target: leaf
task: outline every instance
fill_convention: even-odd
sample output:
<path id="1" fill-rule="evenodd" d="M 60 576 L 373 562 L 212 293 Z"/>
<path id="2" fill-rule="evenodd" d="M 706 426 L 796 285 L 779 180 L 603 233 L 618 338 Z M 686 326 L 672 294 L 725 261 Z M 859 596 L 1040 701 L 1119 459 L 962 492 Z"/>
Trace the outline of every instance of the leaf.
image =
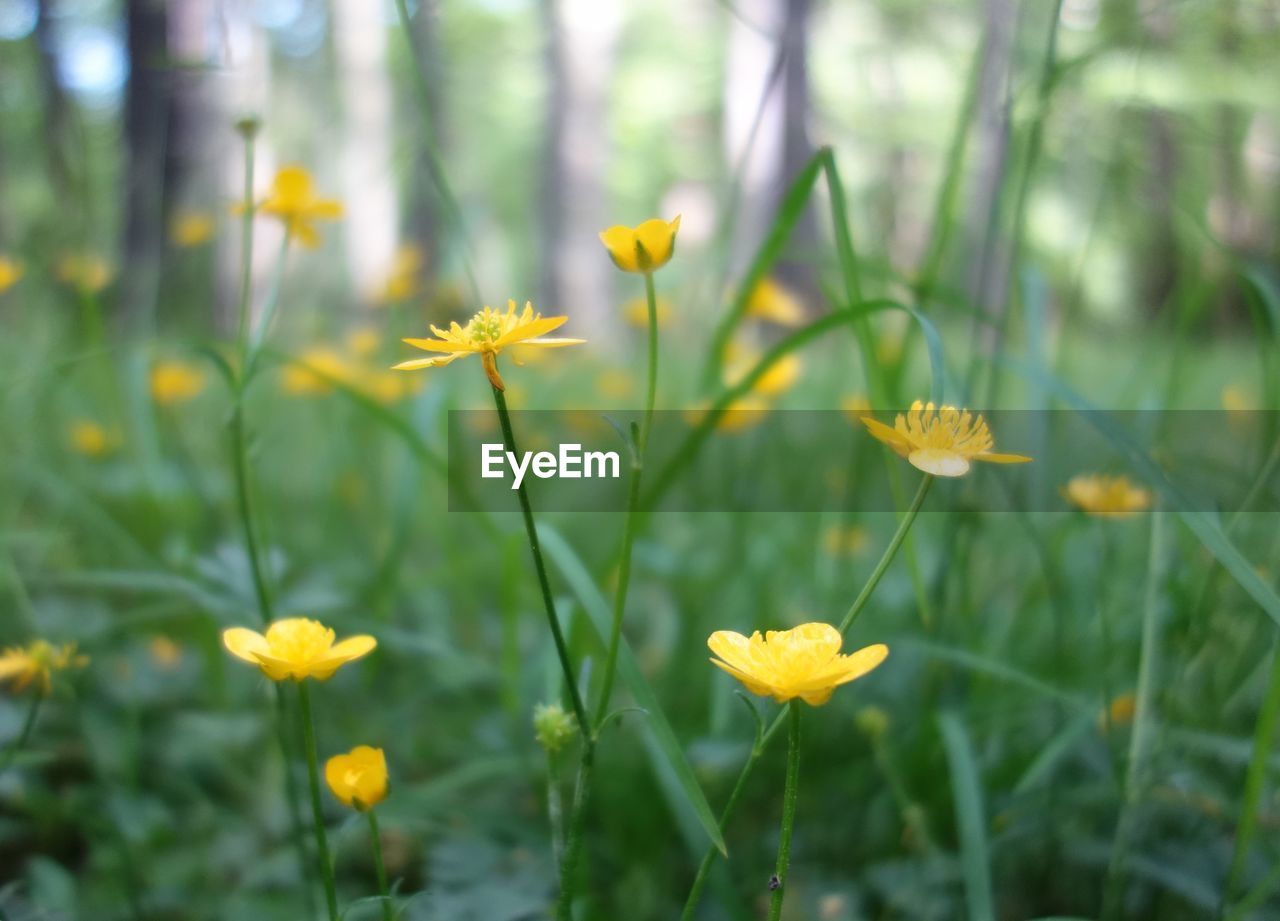
<path id="1" fill-rule="evenodd" d="M 969 921 L 995 921 L 986 827 L 986 819 L 981 786 L 968 734 L 960 720 L 952 713 L 943 713 L 938 717 L 948 761 L 960 838 L 962 874 L 964 878 Z"/>
<path id="2" fill-rule="evenodd" d="M 652 746 L 646 746 L 652 758 L 660 756 L 683 792 L 687 806 L 691 808 L 715 847 L 727 857 L 727 850 L 716 818 L 676 736 L 624 636 L 619 643 L 617 668 L 619 676 L 626 685 L 639 707 L 647 711 Z M 609 604 L 600 593 L 586 568 L 566 540 L 553 528 L 542 523 L 537 529 L 543 549 L 556 566 L 578 599 L 601 643 L 606 643 L 611 629 L 612 618 Z"/>

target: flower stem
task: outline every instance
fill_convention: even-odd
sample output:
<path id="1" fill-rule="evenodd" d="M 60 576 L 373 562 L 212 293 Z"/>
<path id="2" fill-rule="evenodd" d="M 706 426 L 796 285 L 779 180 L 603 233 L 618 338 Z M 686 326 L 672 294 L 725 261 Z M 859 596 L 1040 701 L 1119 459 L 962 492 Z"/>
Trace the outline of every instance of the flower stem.
<path id="1" fill-rule="evenodd" d="M 572 921 L 572 909 L 577 867 L 581 853 L 584 834 L 586 807 L 589 798 L 594 762 L 594 741 L 584 732 L 582 753 L 577 776 L 564 857 L 561 866 L 561 885 L 556 907 L 555 917 L 560 921 Z"/>
<path id="2" fill-rule="evenodd" d="M 767 921 L 779 921 L 789 872 L 791 844 L 798 793 L 800 738 L 800 700 L 793 698 L 789 704 L 789 748 L 784 793 L 782 826 L 774 878 L 771 882 L 772 894 Z"/>
<path id="3" fill-rule="evenodd" d="M 840 624 L 841 633 L 845 633 L 867 603 L 902 544 L 924 502 L 933 477 L 926 474 L 898 528 L 864 586 Z M 782 717 L 780 713 L 762 735 L 744 764 L 719 821 L 719 826 L 722 833 L 726 830 L 733 816 L 746 784 L 767 744 L 781 727 Z M 714 846 L 706 850 L 681 916 L 681 921 L 692 921 L 706 878 L 719 852 Z"/>
<path id="4" fill-rule="evenodd" d="M 370 830 L 375 867 L 382 904 L 384 921 L 394 921 L 393 902 L 388 883 L 380 836 L 380 832 L 375 810 L 371 808 L 366 811 Z"/>
<path id="5" fill-rule="evenodd" d="M 26 745 L 33 731 L 44 696 L 45 695 L 37 690 L 33 695 L 32 702 L 21 730 L 14 742 L 10 744 L 0 759 L 0 776 L 7 770 L 20 752 Z"/>
<path id="6" fill-rule="evenodd" d="M 250 299 L 252 284 L 252 258 L 255 209 L 253 204 L 255 151 L 254 135 L 248 132 L 245 136 L 244 159 L 244 191 L 241 227 L 241 271 L 239 300 L 237 316 L 237 338 L 239 354 L 243 357 L 248 349 Z"/>
<path id="7" fill-rule="evenodd" d="M 335 886 L 323 813 L 319 781 L 318 762 L 309 688 L 305 680 L 299 683 L 300 714 L 303 732 L 317 851 L 330 921 L 338 921 L 339 917 Z"/>
<path id="8" fill-rule="evenodd" d="M 522 483 L 517 491 L 527 535 L 538 579 L 548 623 L 556 648 L 575 716 L 586 745 L 590 745 L 590 723 L 578 689 L 575 675 L 558 618 L 527 492 L 527 487 Z M 503 391 L 493 386 L 493 393 L 507 451 L 519 456 L 513 433 L 508 409 Z"/>
<path id="9" fill-rule="evenodd" d="M 648 313 L 648 374 L 645 409 L 637 442 L 633 447 L 630 484 L 618 573 L 618 582 L 614 600 L 613 616 L 600 693 L 595 716 L 595 725 L 598 729 L 606 715 L 616 674 L 616 668 L 631 572 L 633 547 L 638 524 L 641 481 L 656 399 L 658 363 L 658 334 L 656 294 L 652 272 L 644 275 Z"/>

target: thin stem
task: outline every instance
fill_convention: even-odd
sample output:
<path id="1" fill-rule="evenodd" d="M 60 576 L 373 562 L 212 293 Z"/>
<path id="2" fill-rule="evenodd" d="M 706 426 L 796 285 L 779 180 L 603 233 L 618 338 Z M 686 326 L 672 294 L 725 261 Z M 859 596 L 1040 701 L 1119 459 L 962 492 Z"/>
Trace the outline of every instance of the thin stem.
<path id="1" fill-rule="evenodd" d="M 791 843 L 798 795 L 798 784 L 800 747 L 801 701 L 793 697 L 789 704 L 789 748 L 784 792 L 782 826 L 774 878 L 770 882 L 772 893 L 767 921 L 779 921 L 785 894 L 790 862 Z"/>
<path id="2" fill-rule="evenodd" d="M 1124 788 L 1124 796 L 1107 874 L 1101 917 L 1102 921 L 1123 917 L 1123 884 L 1125 859 L 1133 836 L 1135 807 L 1145 792 L 1147 783 L 1147 768 L 1155 729 L 1153 708 L 1159 652 L 1158 596 L 1163 515 L 1158 511 L 1151 513 L 1151 531 L 1146 590 L 1142 624 L 1139 670 L 1135 701 L 1135 711 Z"/>
<path id="3" fill-rule="evenodd" d="M 650 271 L 644 275 L 648 312 L 648 374 L 645 410 L 637 442 L 633 447 L 629 492 L 619 566 L 618 583 L 614 598 L 613 616 L 594 726 L 598 730 L 606 715 L 615 678 L 622 627 L 631 574 L 633 547 L 638 525 L 641 481 L 656 399 L 658 364 L 658 332 L 656 296 L 653 275 Z"/>
<path id="4" fill-rule="evenodd" d="M 253 132 L 245 133 L 244 172 L 244 191 L 241 227 L 241 267 L 240 288 L 237 321 L 237 338 L 240 356 L 247 354 L 249 330 L 249 313 L 252 282 L 252 257 L 255 208 L 253 202 L 255 154 L 255 144 Z"/>
<path id="5" fill-rule="evenodd" d="M 849 629 L 869 600 L 875 589 L 900 548 L 923 503 L 934 477 L 926 475 L 917 491 L 915 498 L 900 523 L 898 528 L 864 586 L 841 622 L 840 628 L 842 635 Z M 728 828 L 747 782 L 769 741 L 781 728 L 783 718 L 781 712 L 758 739 L 742 769 L 719 821 L 719 827 L 722 833 Z M 720 852 L 713 846 L 706 850 L 681 916 L 681 921 L 692 921 L 693 917 L 710 869 Z"/>
<path id="6" fill-rule="evenodd" d="M 372 848 L 380 896 L 382 900 L 383 914 L 384 921 L 394 921 L 394 914 L 392 898 L 390 893 L 383 855 L 379 827 L 375 810 L 371 808 L 366 811 L 371 836 Z"/>
<path id="7" fill-rule="evenodd" d="M 292 240 L 292 232 L 286 227 L 277 261 L 269 283 L 269 288 L 263 304 L 261 315 L 249 338 L 246 351 L 242 356 L 241 388 L 247 387 L 255 372 L 257 363 L 264 343 L 278 309 L 279 298 L 286 266 L 288 253 Z"/>
<path id="8" fill-rule="evenodd" d="M 45 695 L 38 690 L 32 695 L 32 701 L 22 728 L 14 742 L 9 745 L 0 761 L 0 776 L 7 770 L 20 752 L 26 745 L 33 731 L 42 702 Z"/>
<path id="9" fill-rule="evenodd" d="M 237 505 L 260 618 L 264 626 L 274 620 L 273 603 L 262 562 L 255 524 L 256 518 L 253 507 L 251 489 L 249 483 L 248 454 L 243 395 L 243 391 L 237 391 L 230 421 L 232 440 L 232 459 Z"/>
<path id="10" fill-rule="evenodd" d="M 560 773 L 556 753 L 548 749 L 546 753 L 548 785 L 547 792 L 547 806 L 553 858 L 556 866 L 562 866 L 564 858 L 563 801 L 560 786 Z"/>
<path id="11" fill-rule="evenodd" d="M 545 564 L 542 555 L 526 486 L 522 483 L 517 490 L 523 518 L 544 604 L 545 612 L 567 686 L 573 709 L 586 745 L 590 745 L 590 724 L 578 687 L 566 644 L 556 611 Z M 507 451 L 518 457 L 518 450 L 515 442 L 508 409 L 503 391 L 496 387 L 492 387 L 495 403 L 497 409 Z"/>
<path id="12" fill-rule="evenodd" d="M 299 685 L 300 715 L 304 737 L 304 747 L 307 764 L 310 793 L 318 858 L 330 921 L 338 921 L 339 916 L 336 892 L 323 812 L 320 789 L 317 753 L 309 687 L 304 679 Z"/>
<path id="13" fill-rule="evenodd" d="M 561 867 L 561 885 L 556 907 L 556 918 L 560 921 L 572 921 L 572 906 L 575 889 L 576 873 L 581 854 L 584 834 L 586 807 L 589 798 L 594 762 L 594 741 L 584 733 L 582 753 L 575 788 L 564 858 Z"/>

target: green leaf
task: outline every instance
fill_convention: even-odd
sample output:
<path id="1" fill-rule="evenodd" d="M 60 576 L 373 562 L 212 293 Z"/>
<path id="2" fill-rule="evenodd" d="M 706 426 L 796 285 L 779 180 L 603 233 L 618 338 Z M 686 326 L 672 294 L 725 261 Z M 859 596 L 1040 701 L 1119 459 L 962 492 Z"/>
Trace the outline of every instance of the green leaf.
<path id="1" fill-rule="evenodd" d="M 652 746 L 646 746 L 651 756 L 660 755 L 664 764 L 654 764 L 661 779 L 663 766 L 670 771 L 684 795 L 684 799 L 716 848 L 727 857 L 727 850 L 719 825 L 691 766 L 624 635 L 620 640 L 617 666 L 619 675 L 639 707 L 647 712 Z M 611 631 L 612 616 L 609 604 L 599 591 L 588 571 L 568 542 L 554 528 L 540 523 L 538 531 L 543 550 L 559 570 L 582 606 L 601 643 L 605 643 Z"/>
<path id="2" fill-rule="evenodd" d="M 952 713 L 942 713 L 939 720 L 949 767 L 960 837 L 961 859 L 969 921 L 995 921 L 995 917 L 986 829 L 986 821 L 981 784 L 968 734 L 960 720 Z"/>

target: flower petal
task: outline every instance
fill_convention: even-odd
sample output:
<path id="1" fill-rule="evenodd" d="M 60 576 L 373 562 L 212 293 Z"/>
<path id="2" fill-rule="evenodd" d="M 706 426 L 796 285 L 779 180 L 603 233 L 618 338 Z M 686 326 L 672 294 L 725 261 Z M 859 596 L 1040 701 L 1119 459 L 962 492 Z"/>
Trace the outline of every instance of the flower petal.
<path id="1" fill-rule="evenodd" d="M 416 359 L 405 361 L 392 366 L 392 370 L 416 370 L 431 367 L 442 367 L 467 354 L 463 352 L 456 352 L 451 354 L 428 358 Z"/>
<path id="2" fill-rule="evenodd" d="M 986 452 L 974 455 L 975 460 L 1001 464 L 1012 464 L 1033 462 L 1033 458 L 1021 455 Z"/>
<path id="3" fill-rule="evenodd" d="M 935 476 L 946 477 L 959 477 L 967 473 L 970 468 L 969 461 L 961 455 L 950 450 L 935 448 L 925 448 L 909 452 L 907 458 L 912 465 L 924 472 Z"/>
<path id="4" fill-rule="evenodd" d="M 600 233 L 599 237 L 617 266 L 624 271 L 635 272 L 641 271 L 637 258 L 636 249 L 636 233 L 630 228 L 619 225 L 615 225 Z"/>
<path id="5" fill-rule="evenodd" d="M 878 440 L 888 445 L 905 458 L 910 450 L 910 442 L 900 433 L 895 429 L 868 416 L 863 416 L 860 420 L 872 436 Z"/>
<path id="6" fill-rule="evenodd" d="M 402 341 L 416 348 L 427 351 L 440 352 L 464 352 L 477 351 L 474 347 L 468 344 L 439 339 L 404 338 Z"/>
<path id="7" fill-rule="evenodd" d="M 515 343 L 514 347 L 518 348 L 523 347 L 560 347 L 583 344 L 588 340 L 576 338 L 538 338 L 536 339 L 528 339 Z"/>
<path id="8" fill-rule="evenodd" d="M 707 644 L 713 653 L 731 665 L 739 669 L 748 669 L 752 668 L 751 642 L 747 637 L 734 631 L 720 630 L 713 633 L 709 636 Z"/>
<path id="9" fill-rule="evenodd" d="M 501 348 L 517 342 L 541 336 L 558 328 L 568 321 L 566 316 L 539 318 L 516 327 L 497 339 L 494 343 L 494 348 Z"/>
<path id="10" fill-rule="evenodd" d="M 257 654 L 269 652 L 269 645 L 265 636 L 251 629 L 240 627 L 233 627 L 225 630 L 222 637 L 225 648 L 234 656 L 255 665 L 259 664 Z"/>

